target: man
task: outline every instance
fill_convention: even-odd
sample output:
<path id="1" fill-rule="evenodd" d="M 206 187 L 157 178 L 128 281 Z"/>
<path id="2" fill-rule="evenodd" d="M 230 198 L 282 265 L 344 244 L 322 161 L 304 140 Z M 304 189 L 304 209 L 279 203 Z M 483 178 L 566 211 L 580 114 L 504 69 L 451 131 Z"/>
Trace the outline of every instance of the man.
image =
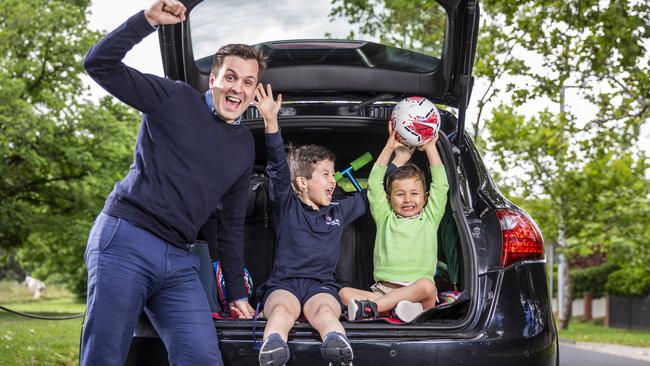
<path id="1" fill-rule="evenodd" d="M 207 300 L 197 274 L 199 259 L 192 249 L 201 228 L 209 219 L 217 225 L 219 251 L 229 296 L 231 313 L 241 318 L 251 318 L 254 312 L 248 302 L 243 276 L 243 226 L 249 183 L 254 157 L 254 144 L 251 132 L 239 124 L 239 118 L 251 103 L 261 74 L 265 66 L 262 56 L 253 48 L 243 45 L 226 45 L 215 54 L 208 92 L 204 96 L 184 83 L 141 73 L 122 64 L 126 52 L 161 25 L 178 23 L 185 20 L 185 7 L 177 0 L 158 0 L 148 9 L 133 16 L 93 47 L 84 60 L 84 66 L 90 76 L 112 95 L 142 112 L 142 120 L 136 143 L 133 163 L 127 176 L 115 185 L 90 233 L 85 258 L 88 269 L 88 296 L 80 359 L 82 365 L 124 365 L 137 317 L 144 309 L 164 342 L 172 365 L 221 365 L 222 361 Z"/>

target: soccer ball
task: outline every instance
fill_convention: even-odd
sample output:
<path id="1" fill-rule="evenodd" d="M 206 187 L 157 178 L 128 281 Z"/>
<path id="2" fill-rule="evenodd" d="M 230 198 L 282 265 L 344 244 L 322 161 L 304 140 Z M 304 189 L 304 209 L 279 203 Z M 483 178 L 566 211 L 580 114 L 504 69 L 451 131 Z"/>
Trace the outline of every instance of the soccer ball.
<path id="1" fill-rule="evenodd" d="M 393 128 L 396 132 L 396 137 L 398 141 L 408 146 L 415 147 L 421 146 L 429 142 L 435 138 L 438 132 L 440 124 L 440 114 L 436 106 L 426 98 L 417 96 L 413 96 L 402 100 L 393 109 L 390 119 Z"/>

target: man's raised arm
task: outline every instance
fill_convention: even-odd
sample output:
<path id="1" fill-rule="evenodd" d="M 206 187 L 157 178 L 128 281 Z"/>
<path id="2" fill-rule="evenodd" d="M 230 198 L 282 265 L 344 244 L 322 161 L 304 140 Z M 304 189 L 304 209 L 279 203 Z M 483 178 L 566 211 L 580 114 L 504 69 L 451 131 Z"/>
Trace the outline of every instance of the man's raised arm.
<path id="1" fill-rule="evenodd" d="M 172 81 L 152 75 L 143 74 L 136 70 L 125 65 L 122 61 L 127 52 L 144 38 L 153 32 L 158 25 L 175 24 L 185 20 L 185 6 L 177 0 L 158 0 L 148 9 L 133 16 L 93 46 L 85 57 L 83 65 L 90 77 L 111 94 L 127 104 L 143 112 L 153 111 L 161 103 L 165 102 L 177 86 Z"/>

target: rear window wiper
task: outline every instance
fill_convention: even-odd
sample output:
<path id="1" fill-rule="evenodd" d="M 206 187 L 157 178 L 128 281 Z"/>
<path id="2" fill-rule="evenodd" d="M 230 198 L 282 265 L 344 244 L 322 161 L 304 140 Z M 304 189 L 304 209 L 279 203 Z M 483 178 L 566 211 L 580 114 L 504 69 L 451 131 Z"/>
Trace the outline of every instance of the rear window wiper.
<path id="1" fill-rule="evenodd" d="M 349 107 L 349 111 L 353 113 L 355 113 L 360 109 L 364 107 L 372 104 L 376 102 L 381 101 L 392 99 L 393 99 L 398 96 L 396 94 L 383 93 L 376 96 Z"/>

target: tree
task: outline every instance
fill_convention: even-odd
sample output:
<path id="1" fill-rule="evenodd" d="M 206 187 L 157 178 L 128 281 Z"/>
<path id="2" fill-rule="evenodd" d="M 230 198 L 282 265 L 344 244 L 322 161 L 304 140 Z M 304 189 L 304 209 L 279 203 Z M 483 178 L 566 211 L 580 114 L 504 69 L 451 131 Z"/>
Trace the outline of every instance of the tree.
<path id="1" fill-rule="evenodd" d="M 647 45 L 650 35 L 650 26 L 647 21 L 650 14 L 650 5 L 646 2 L 550 1 L 536 1 L 514 4 L 499 0 L 489 0 L 484 3 L 494 17 L 500 19 L 505 29 L 523 42 L 516 45 L 529 58 L 540 57 L 544 68 L 539 71 L 529 68 L 525 75 L 528 83 L 514 95 L 524 95 L 528 101 L 543 96 L 557 101 L 567 83 L 581 83 L 584 96 L 598 107 L 598 118 L 583 125 L 578 125 L 571 115 L 544 113 L 528 127 L 540 129 L 529 136 L 521 136 L 521 144 L 536 144 L 536 136 L 541 132 L 549 138 L 547 146 L 539 143 L 537 154 L 526 154 L 534 169 L 533 176 L 544 194 L 550 196 L 559 214 L 556 239 L 570 257 L 573 250 L 588 250 L 592 245 L 604 240 L 609 244 L 608 249 L 614 250 L 624 242 L 640 250 L 649 239 L 647 235 L 635 238 L 629 233 L 639 224 L 647 220 L 648 181 L 645 177 L 648 168 L 644 154 L 636 148 L 640 128 L 650 117 L 650 83 Z M 562 328 L 568 327 L 572 294 L 568 286 L 561 314 Z M 566 278 L 565 285 L 570 286 L 570 273 L 568 265 L 561 269 Z M 512 138 L 502 134 L 505 144 L 495 144 L 512 153 L 506 142 Z M 544 119 L 559 121 L 562 125 L 550 127 Z M 620 179 L 625 179 L 630 189 L 621 190 Z M 500 129 L 501 122 L 493 118 L 493 128 Z M 612 213 L 625 211 L 626 220 Z M 641 210 L 629 210 L 630 205 L 637 207 L 640 199 Z M 542 182 L 544 178 L 556 178 L 551 184 Z M 581 196 L 592 199 L 587 201 L 574 199 Z M 491 136 L 492 140 L 497 141 L 499 137 Z M 507 164 L 501 167 L 515 167 Z"/>
<path id="2" fill-rule="evenodd" d="M 572 293 L 569 266 L 570 258 L 576 254 L 585 254 L 592 250 L 594 244 L 600 244 L 605 251 L 616 253 L 625 249 L 646 252 L 650 238 L 644 224 L 648 219 L 650 183 L 644 176 L 649 167 L 644 159 L 636 159 L 633 154 L 625 150 L 603 154 L 607 147 L 597 147 L 604 143 L 597 134 L 582 140 L 574 125 L 547 112 L 530 118 L 517 114 L 512 107 L 502 106 L 487 123 L 491 138 L 491 148 L 500 167 L 507 171 L 517 170 L 519 174 L 511 176 L 512 195 L 529 199 L 535 204 L 528 207 L 527 200 L 517 199 L 519 203 L 540 221 L 545 238 L 554 242 L 559 246 L 566 258 L 565 263 L 560 269 L 565 277 L 564 286 L 565 300 L 563 306 L 562 327 L 568 326 Z M 618 259 L 619 264 L 629 266 L 631 262 Z"/>
<path id="3" fill-rule="evenodd" d="M 88 100 L 88 92 L 82 82 L 82 58 L 100 35 L 87 29 L 86 13 L 89 1 L 6 0 L 0 3 L 0 148 L 0 249 L 6 258 L 18 255 L 22 266 L 40 276 L 56 275 L 78 289 L 85 280 L 83 265 L 83 249 L 94 216 L 100 211 L 104 198 L 119 175 L 127 169 L 137 126 L 132 122 L 138 119 L 128 108 L 114 104 L 108 97 L 97 104 Z"/>

